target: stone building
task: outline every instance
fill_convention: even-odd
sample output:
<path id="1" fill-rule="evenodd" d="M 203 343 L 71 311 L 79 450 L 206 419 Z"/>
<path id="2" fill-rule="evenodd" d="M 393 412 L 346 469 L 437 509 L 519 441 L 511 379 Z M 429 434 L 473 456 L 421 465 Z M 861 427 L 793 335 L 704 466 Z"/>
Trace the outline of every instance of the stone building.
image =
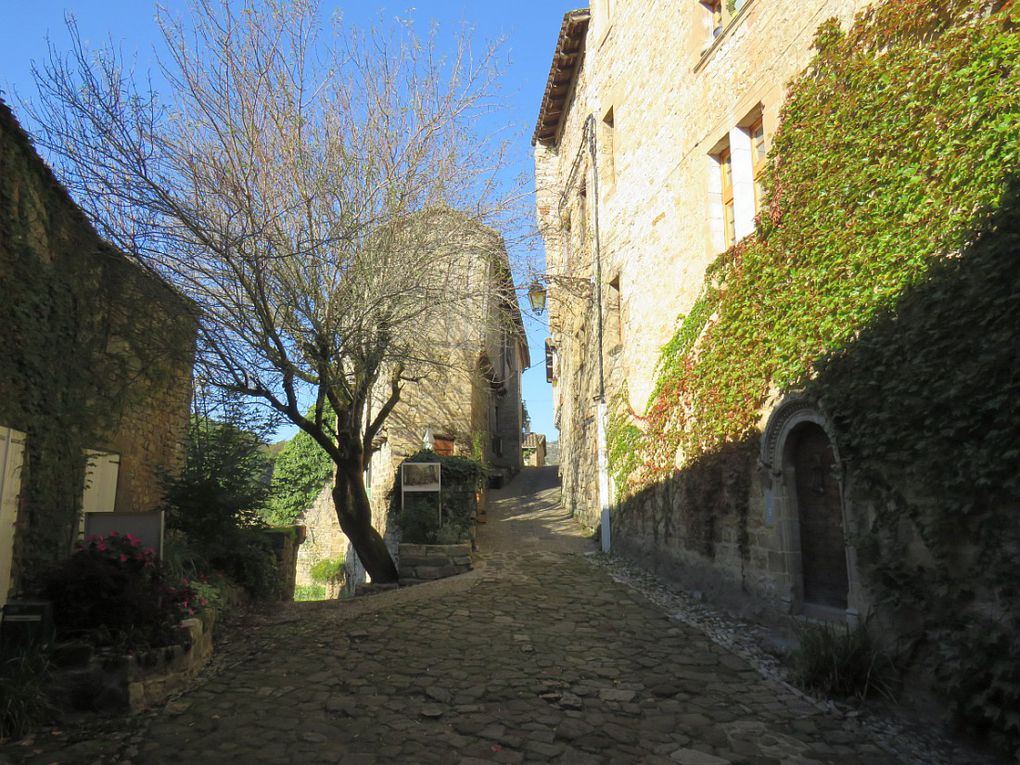
<path id="1" fill-rule="evenodd" d="M 525 437 L 522 448 L 524 464 L 533 467 L 541 467 L 546 465 L 546 450 L 547 449 L 546 438 L 543 434 L 529 433 Z"/>
<path id="2" fill-rule="evenodd" d="M 40 157 L 7 105 L 0 103 L 0 323 L 0 604 L 40 567 L 70 552 L 78 532 L 81 512 L 128 512 L 156 510 L 162 498 L 160 478 L 178 466 L 189 413 L 195 326 L 183 298 L 103 241 Z"/>
<path id="3" fill-rule="evenodd" d="M 372 502 L 374 526 L 384 532 L 392 553 L 396 553 L 396 530 L 388 523 L 393 485 L 399 464 L 430 440 L 437 454 L 481 458 L 489 467 L 490 483 L 500 485 L 521 470 L 523 417 L 521 374 L 531 363 L 504 242 L 495 231 L 452 212 L 438 212 L 428 227 L 437 247 L 455 250 L 454 257 L 439 260 L 456 263 L 450 302 L 432 309 L 422 320 L 423 353 L 429 357 L 417 381 L 404 383 L 400 401 L 388 417 L 365 477 Z M 298 585 L 311 585 L 310 568 L 319 560 L 348 556 L 350 577 L 361 577 L 361 571 L 338 524 L 328 486 L 297 522 L 306 525 L 306 539 L 298 554 Z"/>
<path id="4" fill-rule="evenodd" d="M 812 57 L 812 41 L 819 24 L 833 16 L 847 28 L 865 0 L 666 2 L 592 0 L 591 7 L 565 14 L 534 135 L 538 219 L 546 247 L 550 333 L 547 364 L 554 391 L 555 422 L 560 432 L 563 496 L 574 516 L 594 529 L 617 497 L 605 469 L 605 406 L 643 413 L 653 390 L 660 351 L 697 298 L 708 265 L 724 250 L 754 230 L 762 194 L 758 184 L 790 79 L 802 71 Z M 665 543 L 654 523 L 619 521 L 611 544 L 670 574 L 681 575 L 703 588 L 741 592 L 750 578 L 754 589 L 782 609 L 801 608 L 813 594 L 804 592 L 792 526 L 754 528 L 756 570 L 749 574 L 738 552 L 737 532 L 725 529 L 711 559 L 688 549 L 681 537 Z M 849 586 L 843 578 L 841 597 L 819 598 L 853 614 L 860 605 L 853 590 L 852 559 Z M 820 440 L 811 459 L 826 459 L 827 439 L 819 425 Z M 833 545 L 843 554 L 841 531 L 832 527 L 837 540 L 817 553 L 824 559 Z"/>

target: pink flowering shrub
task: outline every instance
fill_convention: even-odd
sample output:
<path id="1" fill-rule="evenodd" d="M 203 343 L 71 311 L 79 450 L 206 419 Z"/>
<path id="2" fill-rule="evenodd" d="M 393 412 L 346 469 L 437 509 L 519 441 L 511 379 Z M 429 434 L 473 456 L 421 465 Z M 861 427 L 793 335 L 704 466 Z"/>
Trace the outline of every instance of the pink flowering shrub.
<path id="1" fill-rule="evenodd" d="M 170 580 L 159 565 L 153 549 L 142 545 L 135 536 L 112 533 L 106 537 L 91 536 L 79 543 L 76 552 L 49 571 L 44 579 L 43 593 L 53 604 L 55 625 L 59 639 L 84 639 L 97 645 L 128 649 L 141 647 L 170 645 L 182 641 L 186 635 L 179 627 L 180 620 L 192 615 L 200 604 L 187 580 L 177 583 Z"/>

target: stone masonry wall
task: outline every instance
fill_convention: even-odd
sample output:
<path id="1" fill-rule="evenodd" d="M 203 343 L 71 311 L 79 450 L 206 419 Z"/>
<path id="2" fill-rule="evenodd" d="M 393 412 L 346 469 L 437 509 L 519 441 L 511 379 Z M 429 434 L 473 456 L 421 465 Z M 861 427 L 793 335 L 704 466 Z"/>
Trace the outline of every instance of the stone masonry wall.
<path id="1" fill-rule="evenodd" d="M 0 104 L 0 308 L 0 423 L 27 433 L 20 516 L 14 551 L 14 587 L 22 568 L 34 569 L 66 553 L 77 525 L 85 479 L 85 450 L 112 451 L 121 456 L 115 510 L 148 511 L 160 505 L 160 478 L 179 467 L 187 421 L 196 328 L 187 303 L 170 287 L 104 242 L 37 153 L 7 105 Z"/>
<path id="2" fill-rule="evenodd" d="M 295 580 L 297 586 L 309 586 L 315 583 L 311 575 L 311 568 L 321 560 L 334 560 L 346 555 L 348 544 L 347 538 L 340 528 L 333 503 L 331 488 L 327 484 L 297 522 L 305 527 L 305 539 L 298 549 Z"/>
<path id="3" fill-rule="evenodd" d="M 399 548 L 400 585 L 416 584 L 466 573 L 472 569 L 471 544 L 435 545 L 401 544 Z"/>
<path id="4" fill-rule="evenodd" d="M 558 374 L 554 389 L 556 423 L 559 429 L 564 498 L 573 514 L 589 528 L 598 524 L 596 405 L 599 349 L 594 298 L 577 280 L 595 277 L 594 216 L 597 208 L 602 277 L 603 353 L 607 400 L 640 419 L 654 385 L 660 351 L 696 299 L 707 267 L 723 249 L 718 163 L 712 155 L 728 141 L 736 167 L 749 159 L 748 121 L 761 116 L 767 146 L 776 129 L 788 82 L 808 64 L 815 29 L 830 16 L 846 28 L 865 0 L 748 0 L 714 39 L 708 9 L 698 2 L 660 3 L 645 0 L 623 3 L 592 0 L 583 59 L 554 144 L 535 146 L 536 202 L 549 273 L 572 277 L 550 285 L 550 332 L 558 354 Z M 748 517 L 750 560 L 740 556 L 737 514 L 719 516 L 716 527 L 697 532 L 714 538 L 710 557 L 689 537 L 687 496 L 666 486 L 646 493 L 628 508 L 629 518 L 614 530 L 617 548 L 666 573 L 683 574 L 736 591 L 752 590 L 770 600 L 787 584 L 769 563 L 769 554 L 783 547 L 775 529 L 762 524 L 764 497 L 751 467 L 741 480 L 748 488 L 742 511 Z M 752 231 L 753 193 L 749 179 L 733 176 L 738 238 Z M 598 148 L 598 190 L 582 130 L 589 115 L 594 118 Z M 580 170 L 569 184 L 575 162 Z"/>

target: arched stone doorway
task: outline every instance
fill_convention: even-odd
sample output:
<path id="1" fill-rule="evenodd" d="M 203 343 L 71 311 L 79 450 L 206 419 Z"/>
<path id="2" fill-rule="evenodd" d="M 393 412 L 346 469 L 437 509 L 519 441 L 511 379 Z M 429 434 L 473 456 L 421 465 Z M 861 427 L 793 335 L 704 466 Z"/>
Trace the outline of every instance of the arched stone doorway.
<path id="1" fill-rule="evenodd" d="M 801 597 L 804 604 L 846 610 L 848 603 L 849 581 L 846 559 L 846 547 L 840 484 L 835 473 L 837 467 L 831 443 L 825 431 L 818 424 L 807 422 L 794 427 L 786 441 L 784 472 L 788 472 L 789 491 L 788 500 L 795 504 L 798 524 L 801 568 Z"/>
<path id="2" fill-rule="evenodd" d="M 844 619 L 854 623 L 857 619 L 860 594 L 856 574 L 856 552 L 848 540 L 851 527 L 845 501 L 841 463 L 827 420 L 808 399 L 793 394 L 773 411 L 765 431 L 760 455 L 765 495 L 765 525 L 773 528 L 779 575 L 786 584 L 786 600 L 790 611 L 828 619 Z"/>

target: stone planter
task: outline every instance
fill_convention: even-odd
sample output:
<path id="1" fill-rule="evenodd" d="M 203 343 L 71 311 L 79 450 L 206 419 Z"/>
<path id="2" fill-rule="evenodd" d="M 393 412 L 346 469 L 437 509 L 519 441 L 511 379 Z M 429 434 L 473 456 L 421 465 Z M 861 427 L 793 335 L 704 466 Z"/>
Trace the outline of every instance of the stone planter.
<path id="1" fill-rule="evenodd" d="M 78 644 L 59 646 L 54 650 L 53 659 L 58 668 L 53 673 L 53 694 L 55 702 L 66 708 L 81 711 L 127 711 L 136 712 L 161 702 L 184 686 L 208 661 L 212 653 L 212 630 L 215 619 L 213 612 L 206 612 L 201 617 L 183 620 L 180 627 L 189 633 L 189 644 L 156 648 L 130 655 L 94 654 L 89 646 Z"/>

